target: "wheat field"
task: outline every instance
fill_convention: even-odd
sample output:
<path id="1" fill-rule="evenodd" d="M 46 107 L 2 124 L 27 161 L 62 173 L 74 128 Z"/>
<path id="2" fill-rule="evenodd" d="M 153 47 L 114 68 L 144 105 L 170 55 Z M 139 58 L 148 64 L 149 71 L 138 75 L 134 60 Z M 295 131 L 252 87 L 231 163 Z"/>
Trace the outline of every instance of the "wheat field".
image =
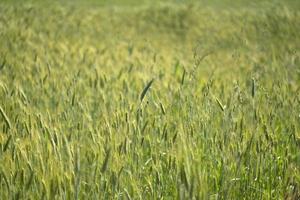
<path id="1" fill-rule="evenodd" d="M 3 0 L 0 4 L 0 199 L 217 199 L 251 199 L 300 200 L 300 192 L 300 2 L 291 0 L 283 1 L 208 0 L 196 1 L 157 1 L 118 0 L 110 1 L 53 1 L 27 0 L 22 2 Z"/>

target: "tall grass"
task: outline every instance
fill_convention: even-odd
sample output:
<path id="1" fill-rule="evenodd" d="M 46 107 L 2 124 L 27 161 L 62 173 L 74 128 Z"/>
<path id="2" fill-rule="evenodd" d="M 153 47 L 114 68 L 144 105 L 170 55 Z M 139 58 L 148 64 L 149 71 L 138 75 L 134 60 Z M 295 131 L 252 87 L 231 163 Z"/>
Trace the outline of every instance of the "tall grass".
<path id="1" fill-rule="evenodd" d="M 122 6 L 81 6 L 74 4 L 55 3 L 46 7 L 39 3 L 0 3 L 0 106 L 0 199 L 294 199 L 300 199 L 300 137 L 299 133 L 300 95 L 299 47 L 300 17 L 299 9 L 288 2 L 279 4 L 262 1 L 257 7 L 240 0 L 239 9 L 220 4 L 210 5 L 192 2 L 160 4 L 130 7 Z"/>

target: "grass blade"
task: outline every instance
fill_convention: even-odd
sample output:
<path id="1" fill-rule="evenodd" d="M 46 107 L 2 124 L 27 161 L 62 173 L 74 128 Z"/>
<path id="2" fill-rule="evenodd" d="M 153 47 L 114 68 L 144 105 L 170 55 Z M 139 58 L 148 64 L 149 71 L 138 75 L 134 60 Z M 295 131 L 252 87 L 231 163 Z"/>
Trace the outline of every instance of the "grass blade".
<path id="1" fill-rule="evenodd" d="M 1 106 L 0 107 L 0 113 L 4 119 L 5 122 L 9 129 L 11 128 L 11 124 L 9 119 Z"/>
<path id="2" fill-rule="evenodd" d="M 9 145 L 12 138 L 12 135 L 10 135 L 6 142 L 4 146 L 3 151 L 4 153 L 6 151 Z"/>
<path id="3" fill-rule="evenodd" d="M 184 68 L 183 74 L 181 80 L 181 85 L 185 84 L 184 83 L 186 72 L 186 70 Z"/>
<path id="4" fill-rule="evenodd" d="M 162 103 L 160 101 L 160 107 L 163 115 L 167 114 L 166 113 L 165 109 Z"/>
<path id="5" fill-rule="evenodd" d="M 140 96 L 140 101 L 142 102 L 147 92 L 151 86 L 154 80 L 153 78 L 146 86 L 143 90 Z"/>
<path id="6" fill-rule="evenodd" d="M 110 157 L 110 151 L 112 150 L 109 149 L 106 154 L 104 161 L 102 165 L 101 171 L 103 174 L 106 170 L 108 166 L 108 162 Z"/>
<path id="7" fill-rule="evenodd" d="M 253 77 L 252 82 L 252 88 L 251 95 L 252 93 L 252 98 L 254 98 L 255 94 L 255 80 Z"/>
<path id="8" fill-rule="evenodd" d="M 223 112 L 225 111 L 226 106 L 223 106 L 223 105 L 217 97 L 216 100 L 216 101 Z"/>
<path id="9" fill-rule="evenodd" d="M 6 63 L 6 59 L 4 59 L 0 66 L 0 70 L 2 70 L 4 67 Z"/>

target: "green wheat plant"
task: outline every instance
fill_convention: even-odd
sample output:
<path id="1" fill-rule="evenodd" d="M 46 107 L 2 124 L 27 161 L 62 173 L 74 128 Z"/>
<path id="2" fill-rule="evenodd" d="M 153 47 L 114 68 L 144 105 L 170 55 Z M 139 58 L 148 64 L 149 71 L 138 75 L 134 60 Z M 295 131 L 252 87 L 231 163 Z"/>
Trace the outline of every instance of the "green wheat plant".
<path id="1" fill-rule="evenodd" d="M 276 199 L 300 200 L 300 36 L 300 4 L 296 1 L 234 1 L 171 1 L 137 1 L 133 0 L 119 1 L 39 1 L 27 0 L 22 2 L 3 0 L 0 4 L 0 199 L 205 199 Z"/>

